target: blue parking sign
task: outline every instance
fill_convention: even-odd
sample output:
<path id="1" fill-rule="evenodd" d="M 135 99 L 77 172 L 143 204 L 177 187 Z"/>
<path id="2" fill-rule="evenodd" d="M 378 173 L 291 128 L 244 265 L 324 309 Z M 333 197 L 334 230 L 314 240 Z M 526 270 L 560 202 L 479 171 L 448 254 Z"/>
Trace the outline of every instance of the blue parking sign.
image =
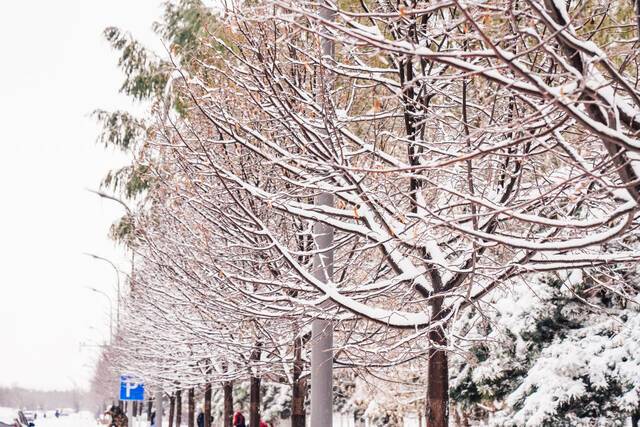
<path id="1" fill-rule="evenodd" d="M 120 375 L 120 400 L 127 401 L 140 401 L 144 400 L 144 385 L 142 380 L 132 375 Z"/>

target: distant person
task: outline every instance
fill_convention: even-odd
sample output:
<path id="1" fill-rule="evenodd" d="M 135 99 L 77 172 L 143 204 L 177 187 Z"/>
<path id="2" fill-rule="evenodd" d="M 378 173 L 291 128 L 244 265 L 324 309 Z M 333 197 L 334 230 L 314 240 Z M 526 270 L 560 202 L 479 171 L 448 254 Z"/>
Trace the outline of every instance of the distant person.
<path id="1" fill-rule="evenodd" d="M 108 427 L 128 427 L 128 419 L 126 415 L 119 406 L 113 405 L 109 411 L 105 412 L 105 414 L 111 416 L 111 421 Z"/>
<path id="2" fill-rule="evenodd" d="M 269 427 L 269 426 L 264 420 L 260 420 L 259 427 Z"/>
<path id="3" fill-rule="evenodd" d="M 200 427 L 204 427 L 205 422 L 204 413 L 201 411 L 199 411 L 197 418 L 197 426 Z"/>
<path id="4" fill-rule="evenodd" d="M 155 427 L 156 425 L 155 421 L 156 417 L 156 411 L 152 412 L 150 420 L 150 427 Z"/>
<path id="5" fill-rule="evenodd" d="M 240 409 L 237 409 L 236 413 L 234 414 L 233 421 L 233 426 L 236 427 L 246 427 L 246 423 L 244 417 L 240 411 Z"/>
<path id="6" fill-rule="evenodd" d="M 60 417 L 60 412 L 57 408 L 55 412 L 55 417 L 58 418 Z"/>

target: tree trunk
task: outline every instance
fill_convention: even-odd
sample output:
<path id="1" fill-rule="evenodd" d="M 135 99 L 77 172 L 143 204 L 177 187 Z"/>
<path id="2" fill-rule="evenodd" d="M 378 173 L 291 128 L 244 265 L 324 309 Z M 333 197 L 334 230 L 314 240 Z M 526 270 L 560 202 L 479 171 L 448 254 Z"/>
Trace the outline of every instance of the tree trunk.
<path id="1" fill-rule="evenodd" d="M 448 356 L 446 351 L 435 347 L 446 347 L 447 343 L 443 328 L 432 329 L 429 333 L 429 339 L 432 346 L 429 350 L 427 398 L 426 407 L 426 427 L 447 427 L 449 422 L 448 373 Z M 441 317 L 441 312 L 442 298 L 436 298 L 431 305 L 434 321 L 438 321 Z"/>
<path id="2" fill-rule="evenodd" d="M 249 427 L 259 427 L 260 419 L 260 388 L 261 378 L 252 376 L 250 380 L 250 422 Z"/>
<path id="3" fill-rule="evenodd" d="M 204 401 L 204 427 L 211 427 L 211 401 L 212 393 L 211 384 L 207 383 L 205 386 Z"/>
<path id="4" fill-rule="evenodd" d="M 259 427 L 260 419 L 260 390 L 261 378 L 257 376 L 251 376 L 250 381 L 250 400 L 249 417 L 250 415 L 249 427 Z M 257 340 L 255 347 L 250 356 L 250 360 L 255 361 L 259 361 L 261 356 L 261 342 Z M 255 366 L 251 367 L 255 369 Z"/>
<path id="5" fill-rule="evenodd" d="M 195 405 L 194 388 L 190 388 L 188 391 L 188 427 L 194 427 L 195 425 Z"/>
<path id="6" fill-rule="evenodd" d="M 169 427 L 173 427 L 174 423 L 175 413 L 175 395 L 172 393 L 170 396 L 169 418 Z"/>
<path id="7" fill-rule="evenodd" d="M 182 415 L 182 397 L 181 390 L 176 391 L 176 423 L 176 427 L 181 427 Z"/>
<path id="8" fill-rule="evenodd" d="M 233 382 L 229 381 L 223 384 L 224 403 L 223 416 L 223 427 L 232 427 L 233 415 Z"/>
<path id="9" fill-rule="evenodd" d="M 304 404 L 306 393 L 306 381 L 300 377 L 303 370 L 302 349 L 303 346 L 302 337 L 294 339 L 294 352 L 293 373 L 292 396 L 292 420 L 291 427 L 306 427 L 306 414 Z"/>
<path id="10" fill-rule="evenodd" d="M 152 411 L 153 401 L 150 397 L 147 404 L 147 420 L 151 421 Z"/>

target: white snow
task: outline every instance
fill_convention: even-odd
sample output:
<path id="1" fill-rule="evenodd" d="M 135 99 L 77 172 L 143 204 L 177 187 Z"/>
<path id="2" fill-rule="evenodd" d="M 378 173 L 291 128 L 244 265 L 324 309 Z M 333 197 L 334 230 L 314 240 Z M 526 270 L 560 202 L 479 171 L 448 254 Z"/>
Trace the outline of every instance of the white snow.
<path id="1" fill-rule="evenodd" d="M 43 412 L 39 412 L 34 424 L 38 427 L 96 427 L 101 426 L 90 412 L 84 411 L 78 413 L 74 413 L 56 418 L 52 411 L 48 411 L 46 418 L 43 416 Z M 0 421 L 8 420 L 15 415 L 16 410 L 14 409 L 4 407 L 0 409 Z"/>

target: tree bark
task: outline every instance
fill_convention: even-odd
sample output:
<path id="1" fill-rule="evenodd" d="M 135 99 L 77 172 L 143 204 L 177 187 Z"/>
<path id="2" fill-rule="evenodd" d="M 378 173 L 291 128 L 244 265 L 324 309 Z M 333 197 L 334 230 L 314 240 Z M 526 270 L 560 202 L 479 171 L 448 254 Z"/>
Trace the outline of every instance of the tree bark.
<path id="1" fill-rule="evenodd" d="M 190 388 L 188 391 L 188 427 L 194 427 L 195 425 L 195 403 L 194 388 Z"/>
<path id="2" fill-rule="evenodd" d="M 259 427 L 260 419 L 260 387 L 261 381 L 260 377 L 256 375 L 252 375 L 250 379 L 250 403 L 249 414 L 250 418 L 249 427 Z M 253 361 L 259 361 L 261 356 L 261 342 L 257 341 L 254 349 L 249 358 Z"/>
<path id="3" fill-rule="evenodd" d="M 181 426 L 182 414 L 182 397 L 181 390 L 176 391 L 176 415 L 175 413 L 176 421 L 176 427 L 180 427 Z"/>
<path id="4" fill-rule="evenodd" d="M 446 347 L 446 338 L 443 329 L 433 329 L 428 334 L 431 346 L 429 351 L 427 395 L 425 412 L 427 427 L 445 427 L 449 425 L 448 400 L 448 361 L 446 351 L 440 350 L 436 347 Z M 407 152 L 409 164 L 415 166 L 421 164 L 419 160 L 423 151 L 422 145 L 417 143 L 421 138 L 424 132 L 424 122 L 431 97 L 427 95 L 423 96 L 416 94 L 414 68 L 414 58 L 407 56 L 400 62 L 398 70 L 402 88 L 402 96 L 404 112 L 405 129 L 409 143 Z M 422 297 L 431 298 L 430 307 L 433 321 L 436 322 L 441 319 L 443 298 L 439 297 L 432 297 L 429 292 L 416 288 Z M 409 192 L 412 202 L 411 211 L 417 214 L 419 207 L 417 202 L 419 193 L 424 185 L 422 181 L 413 176 L 409 181 Z M 444 287 L 441 275 L 435 267 L 427 263 L 427 267 L 435 295 L 443 291 Z M 408 27 L 406 37 L 415 42 L 417 29 L 415 22 Z M 420 256 L 426 261 L 432 260 L 431 254 L 423 249 Z"/>
<path id="5" fill-rule="evenodd" d="M 294 339 L 294 352 L 293 373 L 292 396 L 292 422 L 291 427 L 306 427 L 306 414 L 304 406 L 304 403 L 306 395 L 306 381 L 300 378 L 303 370 L 302 349 L 303 346 L 302 337 Z"/>
<path id="6" fill-rule="evenodd" d="M 434 328 L 429 333 L 429 339 L 432 347 L 429 349 L 428 372 L 427 401 L 426 410 L 426 427 L 446 427 L 449 425 L 448 366 L 448 356 L 446 351 L 441 349 L 446 347 L 447 341 L 443 329 L 439 328 Z M 435 298 L 431 305 L 434 321 L 438 321 L 441 316 L 442 298 Z"/>
<path id="7" fill-rule="evenodd" d="M 233 415 L 233 382 L 229 381 L 223 384 L 224 403 L 223 414 L 223 427 L 232 427 Z"/>
<path id="8" fill-rule="evenodd" d="M 261 379 L 258 377 L 251 377 L 250 388 L 250 422 L 249 427 L 259 427 L 260 419 L 260 387 Z"/>
<path id="9" fill-rule="evenodd" d="M 172 393 L 170 396 L 169 418 L 169 427 L 173 427 L 174 423 L 175 415 L 175 395 Z"/>
<path id="10" fill-rule="evenodd" d="M 151 420 L 153 403 L 153 401 L 151 398 L 148 400 L 147 407 L 147 420 Z"/>
<path id="11" fill-rule="evenodd" d="M 211 384 L 207 383 L 205 386 L 204 401 L 204 423 L 205 427 L 211 427 L 211 401 L 212 393 Z"/>

